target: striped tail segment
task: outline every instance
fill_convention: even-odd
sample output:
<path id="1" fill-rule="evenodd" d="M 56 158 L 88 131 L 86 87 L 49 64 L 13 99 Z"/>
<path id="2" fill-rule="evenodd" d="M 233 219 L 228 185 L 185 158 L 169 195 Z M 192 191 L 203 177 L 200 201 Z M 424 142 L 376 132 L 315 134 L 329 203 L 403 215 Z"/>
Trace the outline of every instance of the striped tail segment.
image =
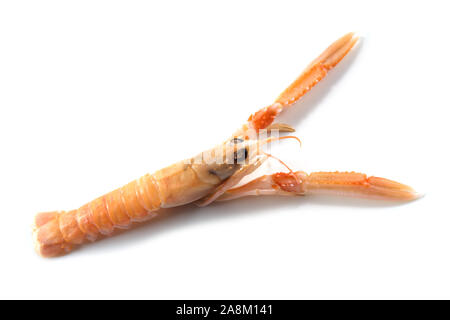
<path id="1" fill-rule="evenodd" d="M 152 175 L 148 174 L 139 179 L 135 180 L 124 186 L 94 200 L 75 210 L 46 212 L 37 214 L 34 221 L 33 236 L 36 251 L 43 257 L 51 257 L 63 255 L 71 251 L 77 246 L 87 241 L 94 241 L 103 236 L 109 236 L 118 228 L 126 229 L 134 222 L 144 221 L 154 216 L 152 212 L 161 208 L 161 202 L 157 184 Z"/>

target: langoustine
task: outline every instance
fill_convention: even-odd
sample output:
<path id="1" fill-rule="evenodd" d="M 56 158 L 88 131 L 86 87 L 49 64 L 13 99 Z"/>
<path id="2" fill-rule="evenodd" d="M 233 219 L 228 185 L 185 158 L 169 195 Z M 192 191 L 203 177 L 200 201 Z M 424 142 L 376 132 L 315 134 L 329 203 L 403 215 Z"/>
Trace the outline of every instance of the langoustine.
<path id="1" fill-rule="evenodd" d="M 41 256 L 50 257 L 66 254 L 76 247 L 88 241 L 94 241 L 102 236 L 109 236 L 117 229 L 126 229 L 134 222 L 146 221 L 157 213 L 159 209 L 184 205 L 196 201 L 201 207 L 218 200 L 228 200 L 251 195 L 302 195 L 326 193 L 398 200 L 411 200 L 417 198 L 417 193 L 410 187 L 390 180 L 352 172 L 322 172 L 307 174 L 301 171 L 280 172 L 259 177 L 241 186 L 235 187 L 243 178 L 253 172 L 270 156 L 262 150 L 262 145 L 277 140 L 296 137 L 288 136 L 277 138 L 261 138 L 259 130 L 277 130 L 281 132 L 294 132 L 293 128 L 288 125 L 274 122 L 277 116 L 286 108 L 294 104 L 327 74 L 330 69 L 337 65 L 354 46 L 358 39 L 353 33 L 349 33 L 335 42 L 310 64 L 302 74 L 279 96 L 274 103 L 252 114 L 246 123 L 232 135 L 231 139 L 197 157 L 182 161 L 133 181 L 126 185 L 92 201 L 75 210 L 38 213 L 34 219 L 33 236 L 36 250 Z M 204 161 L 203 154 L 211 156 L 217 161 Z"/>

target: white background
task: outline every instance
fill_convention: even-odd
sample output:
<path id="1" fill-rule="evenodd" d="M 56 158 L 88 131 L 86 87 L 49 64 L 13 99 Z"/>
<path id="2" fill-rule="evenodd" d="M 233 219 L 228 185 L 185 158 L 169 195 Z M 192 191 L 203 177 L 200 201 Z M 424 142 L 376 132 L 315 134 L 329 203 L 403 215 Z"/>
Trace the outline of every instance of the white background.
<path id="1" fill-rule="evenodd" d="M 3 1 L 0 5 L 0 249 L 0 298 L 210 298 L 289 298 L 450 298 L 449 121 L 449 9 L 445 1 L 346 2 L 342 1 L 91 1 Z M 30 223 L 37 212 L 75 208 L 146 173 L 191 156 L 224 140 L 259 108 L 270 104 L 326 46 L 349 31 L 357 31 L 363 38 L 355 50 L 282 119 L 296 127 L 303 142 L 302 150 L 293 142 L 285 141 L 275 155 L 284 159 L 296 170 L 353 170 L 397 180 L 410 185 L 427 195 L 419 200 L 404 204 L 337 198 L 251 198 L 199 208 L 192 206 L 177 209 L 166 217 L 117 236 L 84 247 L 60 259 L 43 259 L 33 252 Z"/>

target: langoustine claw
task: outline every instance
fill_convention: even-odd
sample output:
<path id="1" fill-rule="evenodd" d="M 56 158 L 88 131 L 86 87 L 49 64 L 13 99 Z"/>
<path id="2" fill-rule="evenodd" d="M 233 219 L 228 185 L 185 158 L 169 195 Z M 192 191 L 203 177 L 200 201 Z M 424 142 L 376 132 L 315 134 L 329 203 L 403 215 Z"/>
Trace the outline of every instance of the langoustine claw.
<path id="1" fill-rule="evenodd" d="M 296 196 L 324 194 L 331 195 L 357 197 L 377 199 L 407 201 L 417 199 L 421 195 L 409 186 L 387 179 L 373 176 L 369 177 L 365 174 L 353 172 L 315 172 L 308 174 L 302 171 L 291 173 L 280 172 L 270 175 L 265 175 L 255 179 L 241 186 L 229 190 L 217 200 L 229 200 L 247 196 L 273 195 Z"/>
<path id="2" fill-rule="evenodd" d="M 243 126 L 243 131 L 250 129 L 257 130 L 266 129 L 285 108 L 294 104 L 320 81 L 326 76 L 328 72 L 340 62 L 356 44 L 359 38 L 352 31 L 339 39 L 332 44 L 319 56 L 311 62 L 295 81 L 280 94 L 273 104 L 261 109 L 250 116 L 247 124 Z"/>

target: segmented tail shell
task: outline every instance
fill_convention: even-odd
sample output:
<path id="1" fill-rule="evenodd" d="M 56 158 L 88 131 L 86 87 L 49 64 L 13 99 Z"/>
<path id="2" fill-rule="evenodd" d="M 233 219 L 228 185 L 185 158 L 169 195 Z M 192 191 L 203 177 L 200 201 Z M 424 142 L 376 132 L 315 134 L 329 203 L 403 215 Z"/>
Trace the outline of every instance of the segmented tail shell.
<path id="1" fill-rule="evenodd" d="M 161 202 L 158 191 L 158 187 L 152 175 L 147 175 L 92 201 L 76 210 L 45 212 L 37 214 L 34 221 L 33 230 L 33 237 L 36 251 L 43 257 L 50 257 L 62 255 L 68 253 L 75 247 L 87 241 L 94 241 L 103 236 L 109 236 L 118 228 L 129 228 L 132 222 L 145 221 L 154 215 L 149 213 L 160 208 Z"/>

